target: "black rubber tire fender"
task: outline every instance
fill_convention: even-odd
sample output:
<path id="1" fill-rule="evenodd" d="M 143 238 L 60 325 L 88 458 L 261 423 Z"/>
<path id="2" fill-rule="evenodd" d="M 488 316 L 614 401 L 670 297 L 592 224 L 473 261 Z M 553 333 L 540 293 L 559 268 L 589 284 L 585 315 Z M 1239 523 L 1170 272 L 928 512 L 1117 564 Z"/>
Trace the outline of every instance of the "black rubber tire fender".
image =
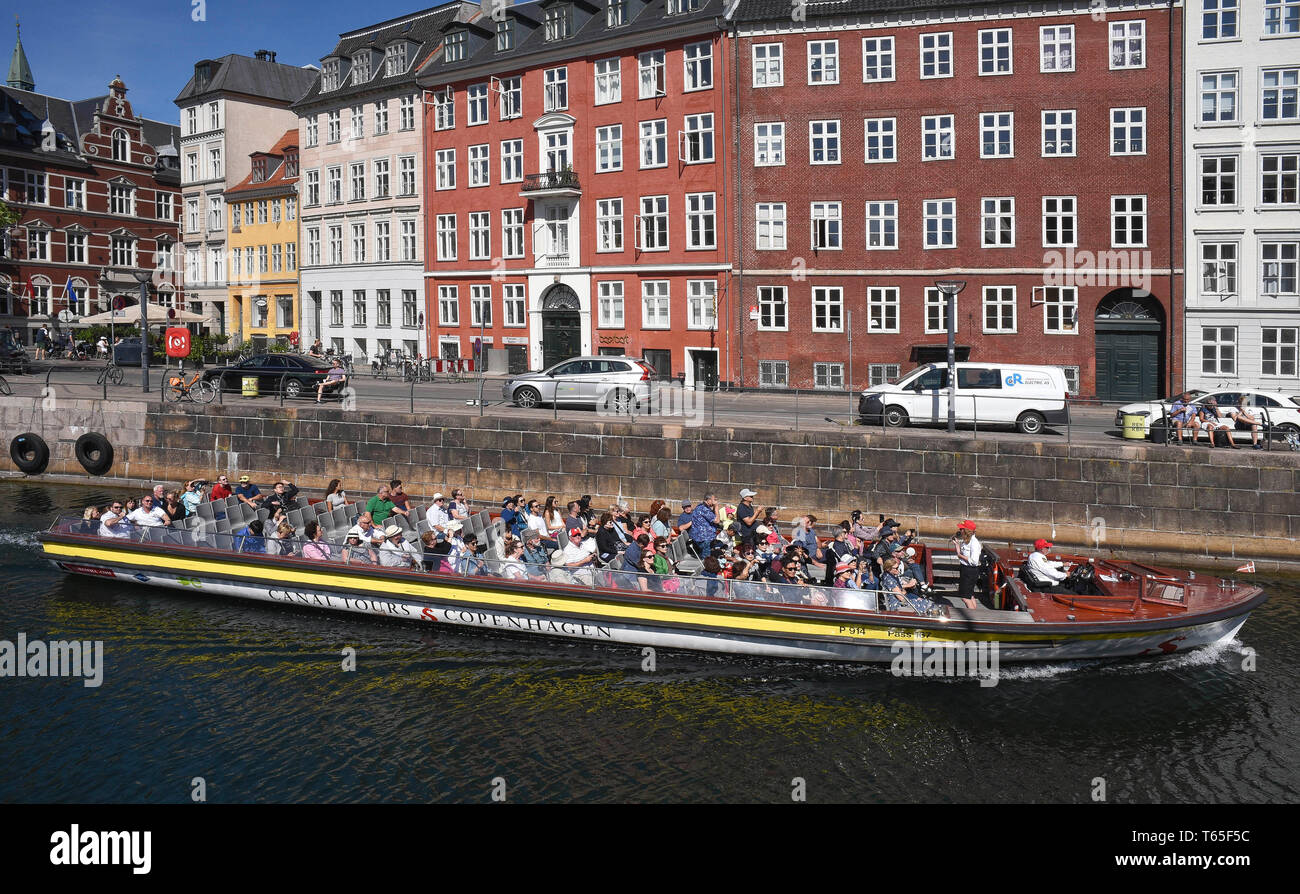
<path id="1" fill-rule="evenodd" d="M 25 474 L 32 475 L 38 475 L 44 472 L 48 466 L 50 455 L 49 447 L 40 435 L 33 432 L 26 432 L 13 437 L 10 447 L 10 457 L 17 468 Z"/>
<path id="2" fill-rule="evenodd" d="M 96 476 L 104 475 L 112 468 L 114 457 L 114 450 L 110 441 L 102 434 L 95 432 L 89 432 L 82 435 L 77 439 L 74 449 L 76 458 L 83 468 L 90 474 Z"/>

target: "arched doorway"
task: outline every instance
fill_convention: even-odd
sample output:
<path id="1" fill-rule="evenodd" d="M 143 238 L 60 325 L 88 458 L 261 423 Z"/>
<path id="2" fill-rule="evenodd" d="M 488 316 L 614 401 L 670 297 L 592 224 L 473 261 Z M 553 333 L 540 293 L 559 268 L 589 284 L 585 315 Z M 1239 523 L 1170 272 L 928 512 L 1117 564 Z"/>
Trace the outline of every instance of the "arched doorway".
<path id="1" fill-rule="evenodd" d="M 1127 402 L 1159 398 L 1163 387 L 1165 362 L 1164 314 L 1160 304 L 1152 295 L 1140 289 L 1125 288 L 1112 291 L 1098 305 L 1095 317 L 1096 393 L 1100 401 Z"/>
<path id="2" fill-rule="evenodd" d="M 542 319 L 542 365 L 543 369 L 581 353 L 582 337 L 580 318 L 580 299 L 571 287 L 558 283 L 551 286 L 543 295 L 541 303 Z"/>

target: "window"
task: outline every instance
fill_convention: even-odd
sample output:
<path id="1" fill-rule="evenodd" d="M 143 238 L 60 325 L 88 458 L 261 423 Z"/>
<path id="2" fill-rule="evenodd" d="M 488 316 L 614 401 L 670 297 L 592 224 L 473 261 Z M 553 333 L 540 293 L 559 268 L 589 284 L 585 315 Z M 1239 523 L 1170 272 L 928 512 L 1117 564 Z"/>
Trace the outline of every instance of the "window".
<path id="1" fill-rule="evenodd" d="M 376 326 L 379 328 L 387 328 L 391 327 L 392 314 L 391 311 L 391 291 L 387 289 L 377 289 L 376 294 Z"/>
<path id="2" fill-rule="evenodd" d="M 1111 155 L 1140 155 L 1146 152 L 1145 136 L 1146 132 L 1146 107 L 1111 109 Z"/>
<path id="3" fill-rule="evenodd" d="M 1265 154 L 1261 156 L 1261 204 L 1267 206 L 1295 206 L 1298 202 L 1298 177 L 1300 177 L 1300 154 L 1294 153 L 1284 154 Z"/>
<path id="4" fill-rule="evenodd" d="M 627 24 L 627 0 L 606 0 L 606 21 L 607 27 L 612 28 L 619 27 Z"/>
<path id="5" fill-rule="evenodd" d="M 896 118 L 872 118 L 864 119 L 865 149 L 865 163 L 897 162 L 896 143 Z"/>
<path id="6" fill-rule="evenodd" d="M 896 287 L 868 287 L 867 292 L 868 318 L 868 331 L 874 333 L 897 333 L 899 329 L 899 298 L 900 290 Z"/>
<path id="7" fill-rule="evenodd" d="M 1297 98 L 1300 87 L 1300 68 L 1284 68 L 1282 69 L 1267 69 L 1262 72 L 1261 88 L 1262 118 L 1266 121 L 1300 121 Z"/>
<path id="8" fill-rule="evenodd" d="M 386 262 L 391 260 L 391 223 L 387 221 L 376 221 L 374 225 L 375 243 L 375 261 L 380 262 Z"/>
<path id="9" fill-rule="evenodd" d="M 200 232 L 199 207 L 197 199 L 188 199 L 186 205 L 186 231 L 192 233 Z"/>
<path id="10" fill-rule="evenodd" d="M 669 282 L 665 280 L 642 281 L 642 329 L 670 329 L 669 320 Z"/>
<path id="11" fill-rule="evenodd" d="M 198 132 L 197 107 L 186 108 L 186 135 L 193 135 Z"/>
<path id="12" fill-rule="evenodd" d="M 925 249 L 956 247 L 955 216 L 955 199 L 941 199 L 924 201 L 925 235 Z"/>
<path id="13" fill-rule="evenodd" d="M 755 209 L 756 250 L 784 250 L 786 246 L 786 205 L 782 203 L 757 203 Z"/>
<path id="14" fill-rule="evenodd" d="M 274 223 L 279 223 L 281 219 L 281 206 L 282 204 L 280 199 L 276 199 L 271 201 L 271 208 L 272 212 L 271 221 Z"/>
<path id="15" fill-rule="evenodd" d="M 213 196 L 209 198 L 208 219 L 208 227 L 209 231 L 219 231 L 225 229 L 222 197 L 218 196 Z"/>
<path id="16" fill-rule="evenodd" d="M 1238 72 L 1207 72 L 1200 75 L 1200 101 L 1201 107 L 1200 122 L 1209 124 L 1233 122 L 1237 121 L 1238 97 Z"/>
<path id="17" fill-rule="evenodd" d="M 863 64 L 863 83 L 893 81 L 895 77 L 895 55 L 894 38 L 890 36 L 877 38 L 862 38 Z"/>
<path id="18" fill-rule="evenodd" d="M 481 212 L 470 212 L 469 217 L 470 251 L 470 259 L 475 260 L 489 259 L 491 255 L 490 224 L 490 212 L 485 211 Z"/>
<path id="19" fill-rule="evenodd" d="M 561 68 L 547 69 L 544 74 L 544 111 L 550 112 L 567 109 L 567 68 Z"/>
<path id="20" fill-rule="evenodd" d="M 65 207 L 72 209 L 85 209 L 85 181 L 81 179 L 65 178 Z M 165 197 L 169 209 L 171 194 L 157 192 L 157 199 L 161 209 Z M 165 215 L 159 214 L 155 216 L 165 219 L 170 219 L 170 212 Z"/>
<path id="21" fill-rule="evenodd" d="M 866 249 L 871 250 L 898 249 L 898 203 L 894 201 L 866 202 Z"/>
<path id="22" fill-rule="evenodd" d="M 67 263 L 86 263 L 86 252 L 89 234 L 81 232 L 68 232 L 66 236 L 67 256 Z"/>
<path id="23" fill-rule="evenodd" d="M 320 249 L 320 229 L 317 227 L 311 227 L 306 229 L 307 253 L 307 264 L 311 266 L 319 265 L 321 260 Z"/>
<path id="24" fill-rule="evenodd" d="M 620 281 L 608 281 L 597 283 L 598 307 L 598 327 L 603 328 L 624 328 L 624 283 Z"/>
<path id="25" fill-rule="evenodd" d="M 456 235 L 456 214 L 439 214 L 437 218 L 436 230 L 437 234 L 437 260 L 442 261 L 455 260 L 457 256 Z"/>
<path id="26" fill-rule="evenodd" d="M 621 85 L 620 58 L 598 60 L 595 64 L 595 95 L 594 104 L 599 105 L 619 102 L 621 98 Z"/>
<path id="27" fill-rule="evenodd" d="M 1300 0 L 1265 0 L 1265 25 L 1264 34 L 1270 36 L 1300 34 Z"/>
<path id="28" fill-rule="evenodd" d="M 1077 246 L 1077 229 L 1076 222 L 1077 200 L 1075 196 L 1044 196 L 1043 201 L 1043 246 Z"/>
<path id="29" fill-rule="evenodd" d="M 111 147 L 112 157 L 114 161 L 125 162 L 130 160 L 130 152 L 129 139 L 125 130 L 119 128 L 114 130 L 111 137 Z"/>
<path id="30" fill-rule="evenodd" d="M 351 107 L 350 122 L 350 134 L 352 139 L 361 139 L 364 135 L 364 107 L 360 105 Z"/>
<path id="31" fill-rule="evenodd" d="M 666 95 L 665 68 L 665 50 L 652 50 L 640 54 L 638 58 L 639 88 L 639 99 L 645 99 Z"/>
<path id="32" fill-rule="evenodd" d="M 1233 207 L 1237 205 L 1237 190 L 1238 156 L 1208 156 L 1200 158 L 1201 172 L 1201 205 L 1206 206 Z"/>
<path id="33" fill-rule="evenodd" d="M 521 284 L 505 284 L 503 290 L 504 326 L 521 328 L 527 325 L 526 309 L 525 286 Z"/>
<path id="34" fill-rule="evenodd" d="M 810 146 L 810 164 L 840 164 L 840 120 L 831 120 L 815 120 L 809 122 Z"/>
<path id="35" fill-rule="evenodd" d="M 948 333 L 947 323 L 949 306 L 952 302 L 952 318 L 954 322 L 954 333 L 959 330 L 959 315 L 957 311 L 956 300 L 957 296 L 947 296 L 936 287 L 926 287 L 925 292 L 925 334 L 942 333 Z"/>
<path id="36" fill-rule="evenodd" d="M 155 263 L 158 268 L 165 271 L 174 271 L 176 260 L 176 245 L 160 240 L 157 244 L 155 258 Z M 69 244 L 69 262 L 79 259 L 84 263 L 86 245 L 84 239 L 79 251 L 74 252 L 71 238 Z"/>
<path id="37" fill-rule="evenodd" d="M 569 37 L 572 29 L 572 8 L 570 4 L 557 4 L 545 10 L 544 19 L 544 36 L 547 41 L 561 40 Z"/>
<path id="38" fill-rule="evenodd" d="M 404 96 L 399 99 L 399 130 L 404 131 L 409 131 L 414 129 L 415 125 L 415 97 L 412 95 Z"/>
<path id="39" fill-rule="evenodd" d="M 1007 247 L 1015 245 L 1015 197 L 984 197 L 982 201 L 981 219 L 983 236 L 982 241 L 983 247 Z"/>
<path id="40" fill-rule="evenodd" d="M 264 225 L 268 220 L 268 205 L 267 200 L 262 200 L 257 203 L 257 222 Z M 249 223 L 252 224 L 251 213 L 250 215 Z"/>
<path id="41" fill-rule="evenodd" d="M 25 193 L 27 202 L 33 204 L 46 204 L 47 200 L 46 185 L 46 173 L 27 171 L 25 178 Z"/>
<path id="42" fill-rule="evenodd" d="M 842 231 L 841 202 L 817 202 L 811 204 L 811 240 L 813 250 L 840 250 L 842 246 Z"/>
<path id="43" fill-rule="evenodd" d="M 785 164 L 784 151 L 784 138 L 785 134 L 783 122 L 766 122 L 755 124 L 755 166 L 772 166 Z"/>
<path id="44" fill-rule="evenodd" d="M 366 181 L 365 166 L 364 162 L 360 163 L 352 163 L 349 168 L 349 182 L 350 188 L 349 197 L 351 201 L 365 200 L 365 185 Z M 258 203 L 263 206 L 265 203 Z"/>
<path id="45" fill-rule="evenodd" d="M 341 122 L 339 110 L 327 112 L 327 143 L 336 143 L 340 141 L 341 137 Z"/>
<path id="46" fill-rule="evenodd" d="M 843 289 L 839 287 L 813 287 L 812 292 L 812 332 L 843 332 Z"/>
<path id="47" fill-rule="evenodd" d="M 922 116 L 923 142 L 923 160 L 951 159 L 955 157 L 954 120 L 952 115 Z"/>
<path id="48" fill-rule="evenodd" d="M 405 42 L 400 42 L 385 48 L 385 77 L 397 76 L 405 73 L 407 66 L 407 46 Z"/>
<path id="49" fill-rule="evenodd" d="M 353 325 L 357 327 L 363 327 L 366 325 L 367 313 L 366 292 L 363 290 L 353 290 Z"/>
<path id="50" fill-rule="evenodd" d="M 1236 243 L 1211 243 L 1201 244 L 1201 263 L 1202 267 L 1201 288 L 1202 294 L 1217 295 L 1231 295 L 1237 293 L 1237 275 L 1238 247 Z"/>
<path id="51" fill-rule="evenodd" d="M 596 128 L 596 139 L 597 157 L 596 172 L 601 173 L 622 170 L 621 145 L 622 141 L 621 124 Z"/>
<path id="52" fill-rule="evenodd" d="M 342 230 L 341 226 L 334 225 L 329 227 L 329 237 L 330 263 L 336 265 L 343 263 Z"/>
<path id="53" fill-rule="evenodd" d="M 455 107 L 454 92 L 450 87 L 445 90 L 434 94 L 435 124 L 435 130 L 446 130 L 455 128 Z"/>
<path id="54" fill-rule="evenodd" d="M 416 193 L 415 157 L 412 155 L 399 157 L 399 195 L 406 196 L 412 196 Z"/>
<path id="55" fill-rule="evenodd" d="M 1202 327 L 1202 374 L 1236 376 L 1236 327 Z"/>
<path id="56" fill-rule="evenodd" d="M 109 213 L 123 215 L 134 215 L 134 189 L 129 186 L 118 184 L 110 185 Z"/>
<path id="57" fill-rule="evenodd" d="M 1016 329 L 1016 290 L 1014 286 L 985 286 L 983 289 L 984 333 L 1014 333 Z"/>
<path id="58" fill-rule="evenodd" d="M 814 387 L 818 389 L 843 390 L 844 386 L 844 364 L 836 362 L 814 362 L 813 366 L 814 374 Z"/>
<path id="59" fill-rule="evenodd" d="M 788 361 L 759 360 L 759 384 L 761 388 L 786 388 L 788 383 Z"/>
<path id="60" fill-rule="evenodd" d="M 438 292 L 439 296 L 439 321 L 442 326 L 459 326 L 458 286 L 439 286 Z"/>
<path id="61" fill-rule="evenodd" d="M 838 41 L 831 41 L 809 41 L 807 46 L 808 58 L 808 84 L 839 84 L 838 47 Z"/>
<path id="62" fill-rule="evenodd" d="M 683 51 L 684 73 L 684 90 L 687 92 L 708 89 L 713 85 L 712 50 L 711 44 L 706 42 L 687 45 Z"/>
<path id="63" fill-rule="evenodd" d="M 1293 295 L 1297 293 L 1297 266 L 1300 253 L 1300 242 L 1262 242 L 1260 246 L 1262 271 L 1262 292 L 1266 295 Z"/>
<path id="64" fill-rule="evenodd" d="M 523 139 L 501 141 L 501 183 L 523 181 Z"/>
<path id="65" fill-rule="evenodd" d="M 308 206 L 315 206 L 320 204 L 320 190 L 319 171 L 315 170 L 310 170 L 305 173 L 305 204 Z"/>
<path id="66" fill-rule="evenodd" d="M 507 51 L 513 48 L 514 44 L 514 32 L 513 21 L 509 19 L 496 22 L 496 52 L 502 52 Z"/>
<path id="67" fill-rule="evenodd" d="M 463 30 L 456 30 L 447 33 L 444 38 L 444 63 L 451 63 L 461 61 L 466 57 L 467 45 L 467 32 Z"/>
<path id="68" fill-rule="evenodd" d="M 466 91 L 467 101 L 467 125 L 471 126 L 480 125 L 488 123 L 488 84 L 478 84 L 469 86 Z"/>
<path id="69" fill-rule="evenodd" d="M 1040 72 L 1066 72 L 1074 70 L 1074 25 L 1058 25 L 1040 27 Z"/>
<path id="70" fill-rule="evenodd" d="M 663 167 L 667 165 L 666 141 L 667 124 L 665 118 L 654 121 L 640 122 L 640 168 Z"/>
<path id="71" fill-rule="evenodd" d="M 980 75 L 1001 75 L 1012 74 L 1012 38 L 1011 29 L 992 29 L 979 31 Z"/>
<path id="72" fill-rule="evenodd" d="M 190 248 L 186 250 L 186 280 L 192 283 L 205 282 L 203 268 L 200 254 L 197 249 Z"/>
<path id="73" fill-rule="evenodd" d="M 597 227 L 597 252 L 603 252 L 623 251 L 623 202 L 621 198 L 598 200 L 596 221 Z"/>
<path id="74" fill-rule="evenodd" d="M 787 300 L 787 291 L 785 287 L 769 286 L 758 287 L 758 305 L 759 311 L 758 330 L 763 331 L 786 331 L 788 327 Z"/>
<path id="75" fill-rule="evenodd" d="M 285 270 L 291 272 L 297 270 L 296 249 L 296 243 L 286 243 L 284 247 L 285 249 Z"/>
<path id="76" fill-rule="evenodd" d="M 491 285 L 474 285 L 470 287 L 471 307 L 471 325 L 483 328 L 492 327 Z"/>
<path id="77" fill-rule="evenodd" d="M 507 120 L 522 116 L 522 79 L 518 76 L 499 80 L 499 120 Z"/>
<path id="78" fill-rule="evenodd" d="M 273 244 L 271 247 L 271 272 L 276 273 L 282 272 L 283 268 L 282 253 L 282 246 L 279 244 Z"/>
<path id="79" fill-rule="evenodd" d="M 687 219 L 688 249 L 711 249 L 716 247 L 716 217 L 715 213 L 716 197 L 714 193 L 688 193 L 686 197 Z"/>
<path id="80" fill-rule="evenodd" d="M 783 45 L 778 43 L 770 44 L 756 44 L 752 46 L 752 86 L 755 88 L 783 86 Z"/>
<path id="81" fill-rule="evenodd" d="M 27 232 L 27 259 L 32 260 L 50 260 L 50 231 L 28 227 Z"/>
<path id="82" fill-rule="evenodd" d="M 1202 40 L 1211 40 L 1232 39 L 1237 37 L 1238 9 L 1239 0 L 1202 0 Z"/>
<path id="83" fill-rule="evenodd" d="M 268 255 L 267 246 L 258 246 L 258 273 L 264 274 L 269 272 Z"/>
<path id="84" fill-rule="evenodd" d="M 372 160 L 372 165 L 374 185 L 374 198 L 387 198 L 390 194 L 390 160 L 386 158 Z"/>
<path id="85" fill-rule="evenodd" d="M 330 291 L 331 326 L 336 327 L 340 327 L 344 325 L 343 316 L 343 291 Z"/>
<path id="86" fill-rule="evenodd" d="M 1044 334 L 1077 334 L 1077 321 L 1078 309 L 1077 290 L 1073 287 L 1036 287 L 1034 291 L 1036 301 L 1042 303 L 1044 310 Z"/>
<path id="87" fill-rule="evenodd" d="M 468 187 L 481 187 L 489 185 L 489 167 L 490 161 L 488 144 L 469 146 L 468 175 Z"/>
<path id="88" fill-rule="evenodd" d="M 112 236 L 110 240 L 110 258 L 112 266 L 131 267 L 136 267 L 136 240 L 129 237 Z M 214 268 L 211 281 L 221 282 L 224 278 L 220 273 L 219 268 Z M 219 259 L 221 249 L 213 249 Z M 48 231 L 45 236 L 48 246 Z"/>
<path id="89" fill-rule="evenodd" d="M 920 46 L 921 56 L 920 75 L 923 79 L 953 77 L 952 32 L 920 34 Z"/>
<path id="90" fill-rule="evenodd" d="M 186 172 L 187 170 L 186 182 L 194 182 L 200 179 L 198 157 L 198 153 L 187 153 L 186 158 Z"/>
<path id="91" fill-rule="evenodd" d="M 411 261 L 416 260 L 416 221 L 409 219 L 400 220 L 401 257 L 403 261 Z"/>
<path id="92" fill-rule="evenodd" d="M 869 388 L 896 382 L 900 377 L 900 366 L 896 364 L 869 364 Z"/>
<path id="93" fill-rule="evenodd" d="M 669 246 L 667 196 L 641 197 L 641 213 L 638 217 L 638 249 L 643 251 L 666 250 Z"/>
<path id="94" fill-rule="evenodd" d="M 342 169 L 338 166 L 334 166 L 327 169 L 327 204 L 336 204 L 342 202 Z"/>
<path id="95" fill-rule="evenodd" d="M 309 148 L 317 146 L 318 142 L 318 117 L 313 115 L 306 118 L 305 133 L 306 146 Z"/>
<path id="96" fill-rule="evenodd" d="M 1047 157 L 1075 156 L 1075 110 L 1043 110 L 1042 115 L 1042 156 Z"/>
<path id="97" fill-rule="evenodd" d="M 1110 23 L 1110 69 L 1141 68 L 1145 67 L 1145 20 L 1140 20 L 1127 21 Z"/>
<path id="98" fill-rule="evenodd" d="M 711 330 L 717 328 L 716 309 L 716 297 L 717 281 L 712 279 L 687 281 L 688 311 L 688 329 L 700 329 Z"/>
<path id="99" fill-rule="evenodd" d="M 1295 377 L 1297 373 L 1297 328 L 1262 327 L 1261 374 L 1267 376 Z"/>
<path id="100" fill-rule="evenodd" d="M 1012 157 L 1014 153 L 1013 126 L 1013 112 L 1001 112 L 999 113 L 984 113 L 980 115 L 981 138 L 981 157 Z"/>
<path id="101" fill-rule="evenodd" d="M 524 209 L 504 209 L 502 213 L 503 247 L 503 258 L 521 258 L 525 255 L 524 236 Z"/>
<path id="102" fill-rule="evenodd" d="M 685 116 L 679 154 L 682 161 L 687 164 L 709 163 L 714 161 L 714 143 L 713 114 L 689 115 Z"/>
<path id="103" fill-rule="evenodd" d="M 1146 196 L 1112 196 L 1112 247 L 1141 246 L 1146 245 Z"/>

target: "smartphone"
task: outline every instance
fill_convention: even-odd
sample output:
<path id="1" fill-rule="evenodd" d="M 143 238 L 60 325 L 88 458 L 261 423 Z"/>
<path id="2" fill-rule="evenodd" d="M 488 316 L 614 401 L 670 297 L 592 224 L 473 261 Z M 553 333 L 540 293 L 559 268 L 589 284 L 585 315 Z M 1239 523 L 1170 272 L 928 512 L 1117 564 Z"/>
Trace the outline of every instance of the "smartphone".
<path id="1" fill-rule="evenodd" d="M 878 518 L 878 522 L 883 523 L 885 519 L 885 518 L 884 514 L 879 514 Z"/>

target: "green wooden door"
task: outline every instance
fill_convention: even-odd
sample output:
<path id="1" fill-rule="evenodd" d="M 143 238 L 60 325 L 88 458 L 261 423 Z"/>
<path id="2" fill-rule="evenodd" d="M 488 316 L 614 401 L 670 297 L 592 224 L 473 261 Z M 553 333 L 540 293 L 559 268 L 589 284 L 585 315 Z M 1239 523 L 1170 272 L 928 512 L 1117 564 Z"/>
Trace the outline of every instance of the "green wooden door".
<path id="1" fill-rule="evenodd" d="M 1096 387 L 1098 399 L 1105 402 L 1131 402 L 1159 398 L 1161 383 L 1160 355 L 1161 339 L 1159 332 L 1106 331 L 1098 329 L 1096 345 Z"/>

